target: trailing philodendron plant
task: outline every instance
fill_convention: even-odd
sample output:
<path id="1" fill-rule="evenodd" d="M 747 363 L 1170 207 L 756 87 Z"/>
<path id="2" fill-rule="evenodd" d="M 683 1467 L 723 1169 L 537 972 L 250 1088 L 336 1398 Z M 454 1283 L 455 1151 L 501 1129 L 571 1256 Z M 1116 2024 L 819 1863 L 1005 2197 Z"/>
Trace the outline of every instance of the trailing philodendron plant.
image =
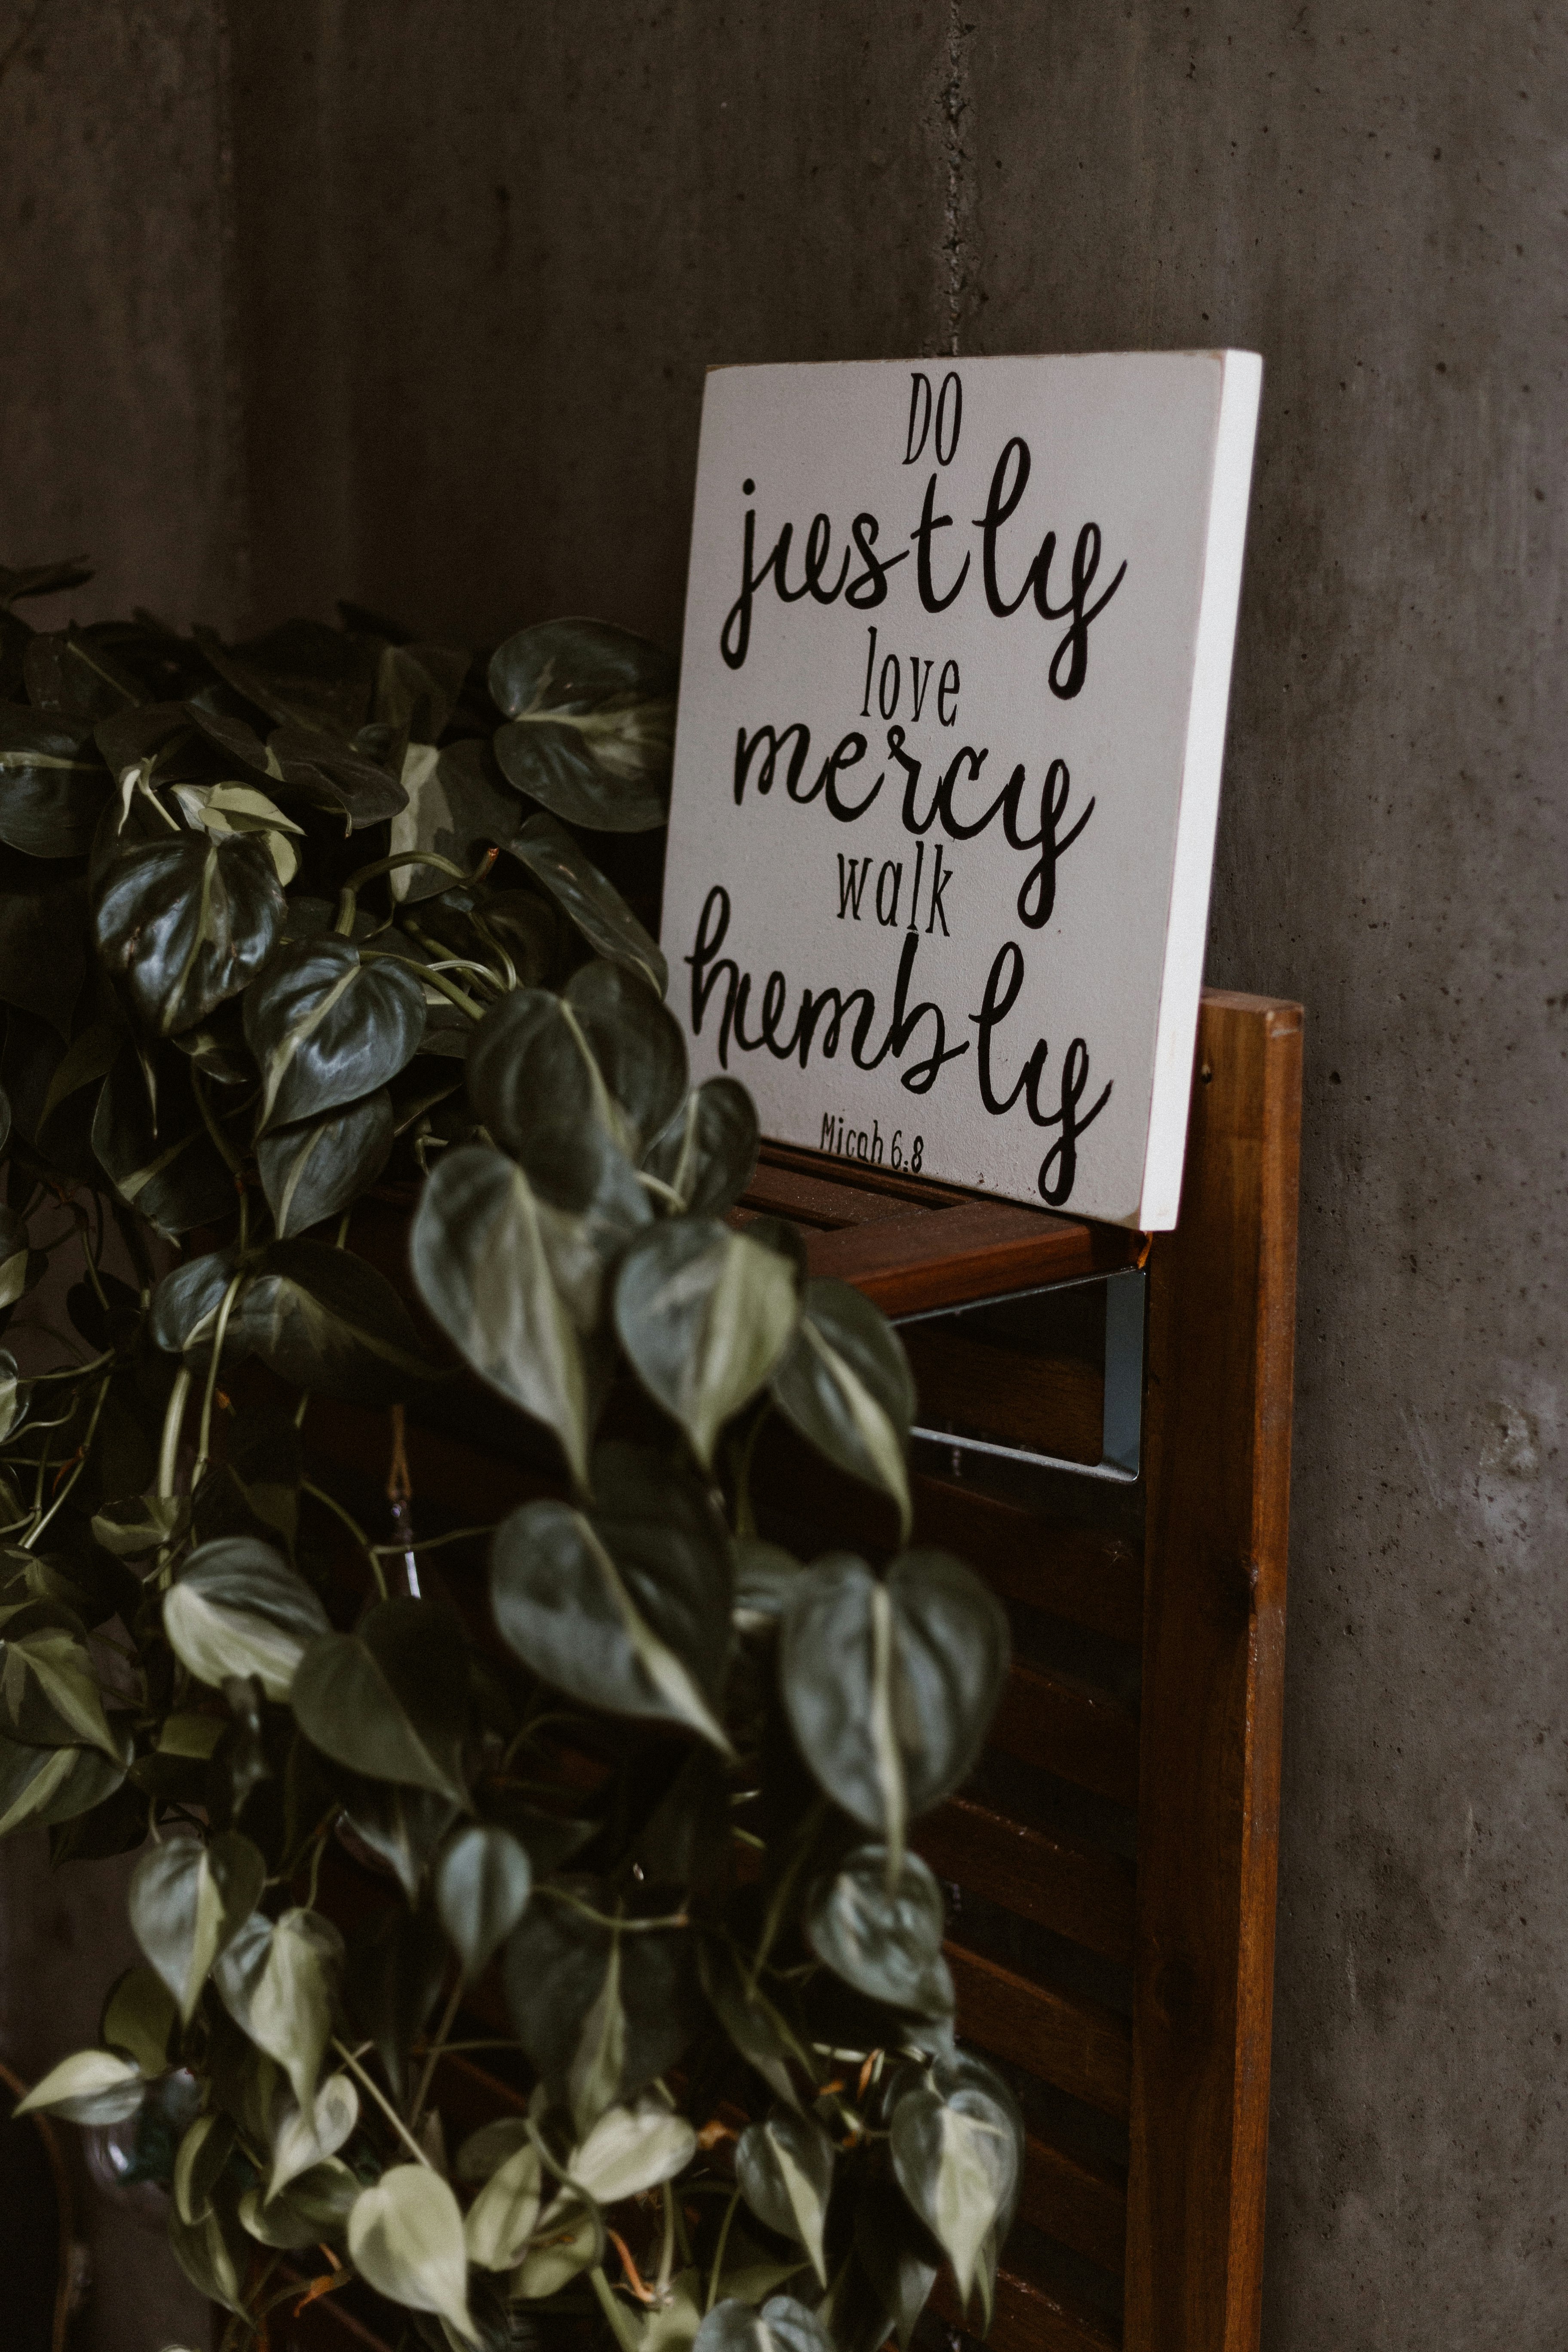
<path id="1" fill-rule="evenodd" d="M 981 2326 L 1018 2189 L 1023 2130 L 1005 2084 L 955 2043 L 941 1891 L 909 1833 L 974 1763 L 1006 1664 L 1006 1623 L 984 1587 L 944 1554 L 800 1560 L 756 1531 L 751 1465 L 766 1417 L 884 1497 L 908 1537 L 911 1382 L 897 1336 L 854 1290 L 807 1277 L 792 1228 L 732 1212 L 754 1168 L 756 1117 L 734 1081 L 691 1087 L 658 948 L 628 900 L 649 883 L 623 840 L 663 824 L 674 682 L 663 656 L 624 632 L 574 621 L 523 629 L 484 663 L 350 609 L 342 630 L 299 622 L 238 648 L 150 620 L 33 635 L 13 607 L 86 575 L 0 573 L 0 962 L 7 1157 L 0 1276 L 0 1832 L 45 1826 L 58 1863 L 133 1852 L 130 1920 L 144 1958 L 107 1991 L 98 2046 L 64 2060 L 24 2104 L 119 2134 L 123 2161 L 165 2181 L 175 2255 L 231 2316 L 227 2344 L 264 2338 L 268 2310 L 361 2280 L 405 2310 L 407 2343 L 496 2347 L 599 2331 L 626 2352 L 856 2352 L 911 2331 L 943 2263 Z M 400 1419 L 450 1397 L 437 1336 L 514 1408 L 521 1504 L 495 1528 L 414 1535 Z M 396 1532 L 380 1541 L 310 1438 L 336 1403 L 392 1409 Z M 400 1176 L 421 1186 L 409 1249 L 423 1318 L 354 1244 L 355 1202 Z M 468 1589 L 462 1547 L 489 1538 L 489 1612 Z"/>

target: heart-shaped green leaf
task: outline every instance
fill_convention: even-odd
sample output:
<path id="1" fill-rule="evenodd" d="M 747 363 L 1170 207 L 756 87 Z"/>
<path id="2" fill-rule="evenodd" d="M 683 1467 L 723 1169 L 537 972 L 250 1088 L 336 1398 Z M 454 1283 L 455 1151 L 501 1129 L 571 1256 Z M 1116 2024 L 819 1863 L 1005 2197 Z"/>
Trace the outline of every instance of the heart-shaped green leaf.
<path id="1" fill-rule="evenodd" d="M 372 1093 L 387 1083 L 414 1056 L 425 1027 L 424 987 L 413 971 L 386 956 L 367 961 L 351 940 L 330 934 L 282 946 L 245 997 L 246 1040 L 262 1073 L 263 1091 L 257 1119 L 258 1133 L 305 1119 Z"/>
<path id="2" fill-rule="evenodd" d="M 258 1914 L 252 1916 L 217 1960 L 214 1973 L 218 1992 L 231 2017 L 257 2048 L 286 2070 L 299 2106 L 312 2111 L 321 2061 L 329 2042 L 342 1958 L 342 1939 L 334 1925 L 310 1909 L 286 1910 L 275 1923 Z"/>
<path id="3" fill-rule="evenodd" d="M 363 2190 L 349 2217 L 348 2249 L 354 2266 L 371 2287 L 405 2308 L 439 2314 L 468 2342 L 474 2330 L 468 2303 L 467 2262 L 463 2219 L 453 2190 L 440 2175 L 424 2164 L 400 2164 L 390 2168 L 374 2186 Z"/>
<path id="4" fill-rule="evenodd" d="M 542 2200 L 542 2161 L 537 2147 L 525 2137 L 489 2174 L 464 2220 L 467 2259 L 484 2269 L 508 2272 L 522 2260 L 538 2217 Z"/>
<path id="5" fill-rule="evenodd" d="M 446 1151 L 425 1187 L 412 1232 L 411 1255 L 416 1282 L 426 1305 L 477 1373 L 555 1433 L 577 1485 L 585 1485 L 591 1411 L 588 1370 L 577 1329 L 552 1273 L 548 1212 L 521 1170 L 489 1146 L 467 1146 Z"/>
<path id="6" fill-rule="evenodd" d="M 789 1345 L 799 1315 L 795 1270 L 778 1252 L 710 1218 L 684 1217 L 658 1223 L 631 1245 L 620 1267 L 615 1292 L 615 1323 L 626 1353 L 648 1393 L 683 1427 L 703 1468 L 710 1467 L 720 1430 L 763 1387 Z"/>
<path id="7" fill-rule="evenodd" d="M 313 1591 L 272 1547 L 251 1537 L 233 1537 L 201 1545 L 186 1557 L 163 1601 L 164 1630 L 176 1655 L 196 1679 L 218 1689 L 227 1675 L 257 1676 L 269 1699 L 287 1700 L 300 1659 L 311 1643 L 331 1631 L 326 1613 Z"/>
<path id="8" fill-rule="evenodd" d="M 402 761 L 401 779 L 408 801 L 392 823 L 389 838 L 392 856 L 429 853 L 466 870 L 473 868 L 487 845 L 506 846 L 519 828 L 519 809 L 499 772 L 489 744 L 468 738 L 437 750 L 429 741 L 411 740 Z M 394 899 L 416 903 L 450 888 L 452 877 L 437 866 L 410 864 L 395 870 L 389 878 Z"/>
<path id="9" fill-rule="evenodd" d="M 58 718 L 38 711 L 0 704 L 0 842 L 37 858 L 62 858 L 85 855 L 111 792 L 110 779 L 90 737 Z"/>
<path id="10" fill-rule="evenodd" d="M 907 2090 L 892 2108 L 889 2144 L 895 2176 L 906 2200 L 948 2255 L 962 2299 L 968 2300 L 982 2252 L 994 2229 L 1007 2214 L 1017 2189 L 1023 2142 L 1012 2103 L 976 2062 L 963 2063 L 950 2074 L 935 2066 L 927 2084 Z"/>
<path id="11" fill-rule="evenodd" d="M 901 1342 L 884 1315 L 858 1291 L 839 1280 L 816 1279 L 807 1284 L 794 1339 L 771 1378 L 770 1391 L 774 1402 L 803 1436 L 838 1467 L 889 1494 L 898 1505 L 903 1535 L 908 1536 L 911 1511 L 906 1459 L 915 1404 L 915 1387 Z"/>
<path id="12" fill-rule="evenodd" d="M 689 1930 L 650 1927 L 619 1934 L 565 1901 L 534 1899 L 507 1944 L 504 1967 L 508 2001 L 524 2052 L 557 2096 L 571 2104 L 580 2135 L 585 2136 L 608 2105 L 626 2102 L 679 2062 L 703 2019 Z M 599 1911 L 605 1890 L 592 1881 L 562 1883 L 566 1895 L 577 1893 L 592 1910 Z"/>
<path id="13" fill-rule="evenodd" d="M 221 1219 L 234 1206 L 234 1176 L 215 1146 L 193 1098 L 183 1066 L 160 1068 L 160 1117 L 154 1121 L 142 1069 L 133 1055 L 119 1057 L 98 1096 L 90 1130 L 94 1154 L 123 1202 L 168 1236 Z"/>
<path id="14" fill-rule="evenodd" d="M 693 2352 L 833 2352 L 833 2340 L 818 2317 L 793 2297 L 774 2294 L 757 2310 L 739 2297 L 728 2297 L 714 2304 L 705 2316 L 694 2340 Z"/>
<path id="15" fill-rule="evenodd" d="M 507 1830 L 492 1824 L 471 1824 L 458 1832 L 442 1853 L 434 1874 L 433 1889 L 437 1913 L 461 1962 L 465 1978 L 470 1981 L 480 1974 L 523 1913 L 531 1888 L 532 1870 L 527 1851 Z"/>
<path id="16" fill-rule="evenodd" d="M 384 1404 L 401 1399 L 434 1374 L 408 1313 L 389 1281 L 362 1257 L 310 1238 L 290 1238 L 268 1245 L 231 1317 L 230 1331 L 237 1321 L 237 1355 L 253 1352 L 291 1386 L 358 1403 Z"/>
<path id="17" fill-rule="evenodd" d="M 940 1885 L 923 1860 L 907 1853 L 894 1869 L 887 1847 L 868 1843 L 848 1854 L 834 1875 L 817 1883 L 808 1895 L 803 1917 L 806 1939 L 819 1958 L 860 1993 L 895 2008 L 931 2017 L 951 2014 L 953 2005 L 952 1979 L 942 1950 L 946 1915 Z"/>
<path id="18" fill-rule="evenodd" d="M 717 1717 L 731 1649 L 731 1560 L 727 1535 L 703 1486 L 650 1453 L 616 1444 L 600 1448 L 593 1464 L 598 1507 L 588 1516 L 550 1499 L 524 1505 L 500 1526 L 492 1546 L 491 1596 L 499 1628 L 510 1647 L 540 1675 L 591 1707 L 683 1724 L 727 1752 L 728 1742 Z"/>
<path id="19" fill-rule="evenodd" d="M 784 1701 L 801 1754 L 834 1801 L 900 1850 L 906 1821 L 949 1793 L 965 1777 L 978 1757 L 1008 1663 L 1008 1626 L 998 1601 L 969 1570 L 945 1554 L 920 1550 L 900 1556 L 881 1581 L 857 1558 L 835 1554 L 817 1563 L 792 1591 L 783 1619 L 780 1671 Z"/>
<path id="20" fill-rule="evenodd" d="M 171 1838 L 144 1853 L 132 1878 L 128 1905 L 132 1927 L 142 1949 L 189 2022 L 214 1964 L 256 1910 L 267 1876 L 265 1860 L 249 1840 L 231 1830 L 204 1844 L 198 1838 Z"/>
<path id="21" fill-rule="evenodd" d="M 132 1748 L 127 1740 L 113 1756 L 97 1747 L 35 1746 L 0 1738 L 0 1837 L 24 1826 L 43 1827 L 75 1820 L 112 1796 L 123 1782 Z"/>
<path id="22" fill-rule="evenodd" d="M 394 1871 L 411 1905 L 416 1901 L 426 1868 L 457 1815 L 456 1801 L 433 1790 L 366 1778 L 360 1773 L 343 1773 L 344 1816 L 350 1830 Z"/>
<path id="23" fill-rule="evenodd" d="M 395 1906 L 380 1913 L 355 1937 L 349 1953 L 344 2001 L 357 2031 L 370 2037 L 397 2099 L 405 2099 L 411 2046 L 426 2023 L 442 1988 L 448 1966 L 448 1948 L 442 1929 L 428 1908 L 412 1912 Z"/>
<path id="24" fill-rule="evenodd" d="M 276 2105 L 271 2126 L 271 2165 L 266 2198 L 272 2201 L 296 2178 L 337 2154 L 352 2136 L 359 2118 L 359 2095 L 352 2077 L 340 2071 L 319 2087 L 312 2107 L 302 2109 L 289 2092 L 283 2091 Z"/>
<path id="25" fill-rule="evenodd" d="M 687 2117 L 673 2111 L 667 2098 L 648 2091 L 632 2105 L 615 2105 L 605 2112 L 572 2155 L 566 2167 L 573 2183 L 603 2207 L 641 2193 L 682 2172 L 697 2153 L 697 2134 Z"/>
<path id="26" fill-rule="evenodd" d="M 828 2283 L 823 2241 L 827 2204 L 832 2187 L 836 2155 L 833 2140 L 813 2117 L 784 2108 L 764 2122 L 751 2124 L 742 2132 L 735 2152 L 736 2181 L 750 2209 L 765 2226 L 801 2242 L 824 2285 Z"/>
<path id="27" fill-rule="evenodd" d="M 721 1216 L 738 1200 L 753 1177 L 761 1131 L 754 1105 L 747 1090 L 734 1078 L 720 1076 L 709 1079 L 689 1096 L 646 1153 L 642 1167 L 671 1189 L 685 1212 L 703 1215 Z"/>
<path id="28" fill-rule="evenodd" d="M 97 890 L 93 919 L 97 947 L 106 968 L 121 980 L 148 1030 L 163 1036 L 197 1024 L 226 998 L 247 987 L 269 956 L 283 927 L 285 900 L 266 849 L 249 837 L 182 836 L 130 846 L 107 867 Z"/>
<path id="29" fill-rule="evenodd" d="M 121 2121 L 134 2114 L 142 2104 L 145 2087 L 141 2071 L 132 2062 L 106 2051 L 94 2049 L 79 2052 L 59 2062 L 16 2105 L 13 2114 L 49 2113 L 79 2124 L 100 2126 Z"/>
<path id="30" fill-rule="evenodd" d="M 530 870 L 597 954 L 641 974 L 660 998 L 668 986 L 668 965 L 661 950 L 615 888 L 584 855 L 572 835 L 546 812 L 531 816 L 510 844 L 510 853 Z"/>
<path id="31" fill-rule="evenodd" d="M 162 2074 L 175 2061 L 181 2021 L 178 2004 L 155 1969 L 138 1963 L 123 1972 L 111 1988 L 104 2004 L 99 2037 L 101 2043 L 130 2058 L 149 2079 Z"/>
<path id="32" fill-rule="evenodd" d="M 437 1602 L 397 1596 L 372 1607 L 353 1634 L 326 1633 L 307 1651 L 295 1674 L 289 1698 L 305 1736 L 327 1756 L 373 1779 L 410 1783 L 462 1803 L 466 1796 L 462 1758 L 470 1709 L 468 1678 L 459 1623 Z"/>
<path id="33" fill-rule="evenodd" d="M 643 832 L 665 823 L 673 740 L 675 663 L 656 646 L 612 625 L 582 619 L 542 624 L 516 633 L 499 648 L 489 663 L 489 692 L 512 722 L 497 732 L 495 752 L 510 782 L 565 820 L 596 830 Z"/>
<path id="34" fill-rule="evenodd" d="M 394 1144 L 395 1122 L 391 1094 L 384 1087 L 358 1100 L 286 1127 L 277 1128 L 261 1139 L 256 1153 L 262 1184 L 279 1239 L 296 1234 L 347 1208 L 380 1174 Z"/>
<path id="35" fill-rule="evenodd" d="M 121 1746 L 106 1719 L 97 1675 L 85 1643 L 85 1629 L 70 1612 L 49 1602 L 30 1602 L 0 1613 L 0 1734 L 18 1743 L 38 1747 L 91 1745 L 118 1765 L 122 1763 Z"/>

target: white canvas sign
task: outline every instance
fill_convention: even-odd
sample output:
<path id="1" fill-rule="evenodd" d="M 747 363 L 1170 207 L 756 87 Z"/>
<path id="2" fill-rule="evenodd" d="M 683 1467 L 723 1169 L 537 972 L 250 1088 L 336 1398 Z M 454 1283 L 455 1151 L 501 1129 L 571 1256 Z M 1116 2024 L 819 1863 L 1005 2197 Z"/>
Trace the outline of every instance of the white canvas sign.
<path id="1" fill-rule="evenodd" d="M 671 1005 L 689 1032 L 695 1076 L 729 1070 L 748 1084 L 771 1138 L 1147 1229 L 1171 1226 L 1177 1210 L 1260 365 L 1248 352 L 1195 352 L 745 367 L 709 374 L 700 441 L 663 917 Z"/>

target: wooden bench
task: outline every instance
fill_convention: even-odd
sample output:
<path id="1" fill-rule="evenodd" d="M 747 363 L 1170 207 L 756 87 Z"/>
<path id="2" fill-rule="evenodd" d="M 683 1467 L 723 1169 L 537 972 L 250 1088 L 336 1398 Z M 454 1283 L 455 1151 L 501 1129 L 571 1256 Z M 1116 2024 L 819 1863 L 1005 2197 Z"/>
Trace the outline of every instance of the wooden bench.
<path id="1" fill-rule="evenodd" d="M 960 2035 L 1003 2064 L 1023 2104 L 1030 2132 L 1020 2219 L 1005 2255 L 990 2341 L 1002 2352 L 1251 2352 L 1259 2332 L 1289 1462 L 1301 1022 L 1294 1005 L 1210 992 L 1203 1002 L 1181 1218 L 1174 1233 L 1149 1238 L 770 1146 L 742 1209 L 792 1217 L 805 1232 L 810 1269 L 854 1282 L 906 1327 L 930 1434 L 917 1447 L 915 1541 L 951 1548 L 988 1577 L 1014 1618 L 1016 1660 L 985 1758 L 967 1790 L 920 1825 L 916 1842 L 948 1885 Z M 886 1549 L 893 1532 L 884 1506 L 815 1465 L 807 1481 L 784 1436 L 762 1462 L 762 1496 L 792 1538 Z M 1110 1446 L 1105 1361 L 1094 1361 L 1092 1293 L 1142 1266 L 1148 1317 L 1132 1454 Z M 428 1427 L 409 1432 L 416 1486 L 471 1521 L 517 1498 L 515 1470 Z M 385 1423 L 340 1409 L 322 1427 L 341 1468 L 384 1473 Z M 324 2346 L 380 2340 L 336 2297 L 313 2307 L 284 2341 Z"/>

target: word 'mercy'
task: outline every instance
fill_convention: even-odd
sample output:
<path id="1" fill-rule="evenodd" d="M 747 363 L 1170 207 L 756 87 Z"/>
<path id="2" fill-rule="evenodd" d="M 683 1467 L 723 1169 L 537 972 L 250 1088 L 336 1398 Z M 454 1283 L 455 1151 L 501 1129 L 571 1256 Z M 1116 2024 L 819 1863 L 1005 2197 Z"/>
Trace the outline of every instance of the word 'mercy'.
<path id="1" fill-rule="evenodd" d="M 886 730 L 889 760 L 903 772 L 902 825 L 918 839 L 937 824 L 951 841 L 972 841 L 1000 817 L 1004 835 L 1013 849 L 1039 852 L 1019 887 L 1016 903 L 1019 919 L 1031 930 L 1045 927 L 1055 910 L 1058 862 L 1083 832 L 1097 804 L 1092 797 L 1065 833 L 1062 827 L 1070 791 L 1070 774 L 1064 760 L 1051 761 L 1038 786 L 1035 830 L 1024 830 L 1025 796 L 1029 788 L 1023 761 L 980 810 L 962 814 L 956 801 L 963 787 L 978 785 L 989 750 L 962 746 L 931 785 L 930 803 L 922 812 L 920 800 L 922 763 L 905 750 L 905 730 L 895 723 Z M 857 799 L 840 792 L 840 778 L 866 758 L 867 738 L 856 730 L 844 737 L 809 782 L 810 731 L 804 720 L 781 728 L 738 729 L 733 776 L 733 798 L 739 807 L 751 782 L 759 797 L 770 793 L 782 763 L 786 797 L 801 806 L 822 797 L 828 813 L 841 823 L 854 823 L 874 804 L 889 774 L 884 768 Z"/>
<path id="2" fill-rule="evenodd" d="M 973 550 L 966 551 L 955 573 L 939 588 L 933 543 L 938 533 L 953 526 L 953 517 L 934 511 L 939 477 L 934 470 L 928 478 L 920 520 L 907 536 L 913 544 L 884 556 L 877 552 L 882 524 L 869 510 L 855 514 L 834 571 L 834 523 L 825 511 L 816 514 L 805 532 L 795 582 L 788 576 L 796 525 L 785 520 L 767 554 L 757 561 L 756 508 L 747 505 L 743 519 L 741 585 L 721 630 L 720 646 L 725 665 L 738 671 L 748 658 L 756 594 L 771 578 L 779 602 L 792 604 L 809 595 L 824 606 L 839 601 L 858 611 L 871 611 L 886 602 L 889 574 L 914 552 L 918 596 L 925 613 L 941 614 L 955 603 L 970 579 Z M 991 614 L 1009 618 L 1029 600 L 1042 621 L 1068 621 L 1048 664 L 1047 681 L 1052 695 L 1067 700 L 1080 693 L 1087 673 L 1089 625 L 1108 605 L 1127 572 L 1125 560 L 1099 597 L 1089 598 L 1103 553 L 1100 524 L 1087 520 L 1078 532 L 1063 594 L 1055 600 L 1050 590 L 1058 542 L 1056 530 L 1047 530 L 1015 593 L 1004 584 L 1003 533 L 1024 496 L 1033 464 L 1028 444 L 1017 435 L 1005 443 L 994 468 L 984 514 L 972 520 L 980 539 L 980 576 Z M 752 499 L 756 484 L 748 477 L 742 490 Z"/>

